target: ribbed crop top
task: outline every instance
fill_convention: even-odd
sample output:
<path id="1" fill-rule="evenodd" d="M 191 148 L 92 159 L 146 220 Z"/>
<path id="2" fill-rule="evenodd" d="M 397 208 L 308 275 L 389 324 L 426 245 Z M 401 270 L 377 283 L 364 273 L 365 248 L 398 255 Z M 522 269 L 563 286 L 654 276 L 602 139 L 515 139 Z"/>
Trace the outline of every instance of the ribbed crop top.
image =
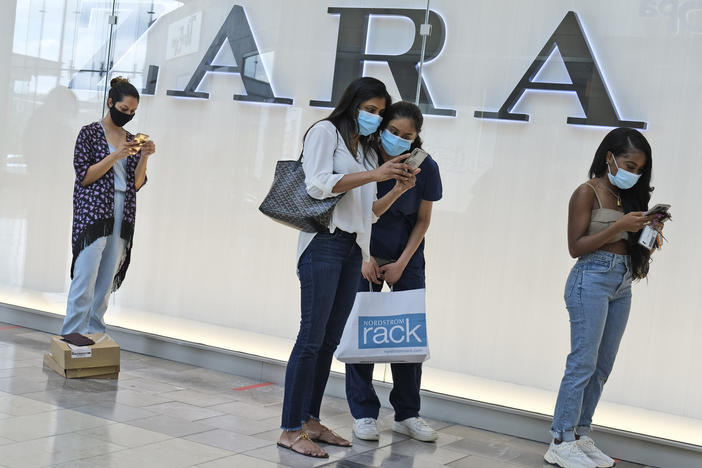
<path id="1" fill-rule="evenodd" d="M 586 184 L 594 191 L 598 204 L 600 208 L 591 210 L 591 220 L 586 235 L 593 235 L 603 231 L 623 217 L 624 213 L 618 210 L 606 208 L 602 208 L 602 204 L 596 189 L 594 186 L 586 182 Z M 622 231 L 611 238 L 606 242 L 609 244 L 628 239 L 628 234 L 626 231 Z"/>

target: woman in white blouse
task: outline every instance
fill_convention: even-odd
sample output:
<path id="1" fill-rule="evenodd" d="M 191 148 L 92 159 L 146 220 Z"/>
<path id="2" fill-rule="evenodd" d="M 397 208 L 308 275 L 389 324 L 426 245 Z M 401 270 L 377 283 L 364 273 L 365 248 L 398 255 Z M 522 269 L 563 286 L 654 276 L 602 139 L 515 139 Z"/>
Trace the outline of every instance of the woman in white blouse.
<path id="1" fill-rule="evenodd" d="M 406 156 L 395 158 L 378 167 L 378 158 L 369 142 L 376 137 L 384 110 L 391 105 L 391 98 L 382 82 L 374 78 L 364 77 L 352 82 L 331 114 L 311 127 L 304 138 L 303 161 L 307 191 L 313 198 L 322 199 L 344 194 L 336 206 L 327 231 L 300 234 L 298 248 L 298 275 L 301 285 L 301 316 L 300 329 L 287 366 L 281 428 L 283 429 L 278 445 L 307 456 L 326 458 L 329 454 L 314 442 L 347 447 L 351 443 L 321 424 L 319 417 L 322 398 L 329 374 L 332 359 L 354 301 L 362 262 L 370 260 L 369 247 L 372 223 L 404 192 L 414 186 L 416 171 L 402 161 Z M 393 189 L 381 199 L 377 199 L 376 181 L 397 180 Z"/>

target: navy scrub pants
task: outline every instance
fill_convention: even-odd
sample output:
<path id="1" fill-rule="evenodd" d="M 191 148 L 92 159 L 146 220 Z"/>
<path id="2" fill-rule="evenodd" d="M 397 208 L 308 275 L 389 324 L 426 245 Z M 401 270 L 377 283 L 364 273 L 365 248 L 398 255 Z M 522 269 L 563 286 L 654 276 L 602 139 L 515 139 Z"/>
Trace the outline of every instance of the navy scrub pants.
<path id="1" fill-rule="evenodd" d="M 393 379 L 393 388 L 390 394 L 390 402 L 395 412 L 395 421 L 400 421 L 413 417 L 418 417 L 420 409 L 420 397 L 419 392 L 421 384 L 422 363 L 392 363 L 391 368 Z M 381 405 L 372 384 L 373 364 L 346 364 L 346 394 L 351 413 L 355 419 L 372 418 L 377 419 Z M 413 268 L 408 266 L 399 280 L 393 287 L 393 291 L 400 291 L 425 288 L 425 273 L 424 268 Z M 383 285 L 370 283 L 361 276 L 359 283 L 358 291 L 380 291 Z"/>

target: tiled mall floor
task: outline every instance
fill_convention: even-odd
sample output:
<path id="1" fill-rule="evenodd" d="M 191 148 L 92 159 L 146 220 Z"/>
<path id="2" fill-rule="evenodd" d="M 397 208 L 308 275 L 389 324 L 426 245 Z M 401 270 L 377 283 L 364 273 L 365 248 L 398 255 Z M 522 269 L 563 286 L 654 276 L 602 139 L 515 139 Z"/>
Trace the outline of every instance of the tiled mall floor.
<path id="1" fill-rule="evenodd" d="M 48 350 L 49 334 L 0 323 L 0 467 L 65 467 L 69 468 L 120 467 L 208 467 L 249 468 L 325 466 L 351 468 L 370 466 L 393 468 L 428 468 L 444 466 L 470 468 L 542 467 L 545 445 L 472 428 L 430 421 L 441 432 L 437 443 L 421 443 L 391 432 L 392 412 L 383 409 L 380 420 L 381 440 L 373 443 L 355 440 L 352 448 L 327 447 L 330 459 L 315 460 L 294 454 L 275 445 L 279 433 L 282 387 L 275 385 L 240 390 L 258 383 L 249 379 L 169 361 L 123 351 L 121 359 L 122 371 L 118 381 L 98 380 L 67 380 L 42 366 L 42 355 Z M 350 439 L 352 419 L 345 400 L 326 397 L 323 406 L 322 422 Z M 619 468 L 639 466 L 621 461 Z"/>

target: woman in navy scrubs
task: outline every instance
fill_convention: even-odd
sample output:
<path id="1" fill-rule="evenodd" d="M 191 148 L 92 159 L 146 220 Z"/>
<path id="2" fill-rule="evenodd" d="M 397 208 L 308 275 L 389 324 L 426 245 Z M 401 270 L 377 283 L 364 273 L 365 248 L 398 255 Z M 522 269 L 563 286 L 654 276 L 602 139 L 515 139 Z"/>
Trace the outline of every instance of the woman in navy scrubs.
<path id="1" fill-rule="evenodd" d="M 373 225 L 370 246 L 371 260 L 363 263 L 358 291 L 380 291 L 385 282 L 395 291 L 425 289 L 424 237 L 429 227 L 433 202 L 437 201 L 443 196 L 438 164 L 428 155 L 420 166 L 421 171 L 417 174 L 415 187 L 404 193 Z M 393 430 L 419 440 L 430 442 L 436 440 L 438 434 L 419 417 L 422 363 L 391 363 L 393 383 L 390 401 L 395 411 Z M 373 364 L 346 364 L 346 392 L 351 413 L 355 419 L 353 430 L 356 437 L 365 440 L 379 440 L 376 421 L 379 415 L 380 403 L 372 385 Z M 381 128 L 381 136 L 377 151 L 382 163 L 421 146 L 422 142 L 419 136 L 423 122 L 423 117 L 418 107 L 408 102 L 398 102 L 386 109 Z M 377 183 L 378 199 L 391 190 L 396 180 L 388 180 Z"/>

